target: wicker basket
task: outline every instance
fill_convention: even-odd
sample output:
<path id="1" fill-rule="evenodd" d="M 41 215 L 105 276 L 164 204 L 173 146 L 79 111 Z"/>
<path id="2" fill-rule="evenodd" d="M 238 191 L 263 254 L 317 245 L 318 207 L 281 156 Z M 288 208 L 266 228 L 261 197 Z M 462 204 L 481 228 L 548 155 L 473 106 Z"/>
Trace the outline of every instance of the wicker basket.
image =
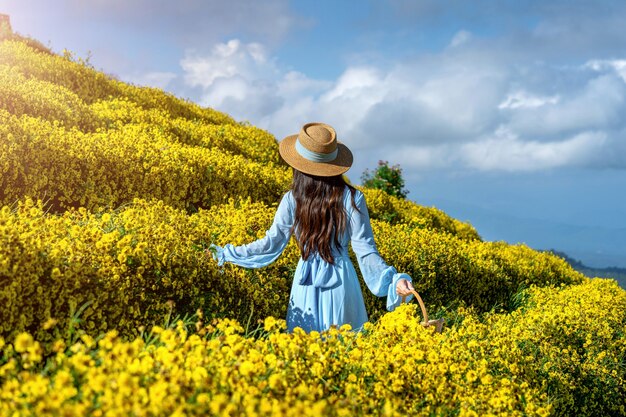
<path id="1" fill-rule="evenodd" d="M 418 302 L 420 306 L 422 313 L 423 317 L 422 326 L 427 327 L 425 328 L 434 327 L 437 333 L 442 333 L 443 327 L 445 321 L 443 318 L 437 319 L 433 319 L 429 320 L 427 311 L 424 303 L 421 297 L 415 290 L 411 290 L 412 294 L 414 295 Z M 406 299 L 406 296 L 402 296 L 402 303 L 404 303 Z"/>

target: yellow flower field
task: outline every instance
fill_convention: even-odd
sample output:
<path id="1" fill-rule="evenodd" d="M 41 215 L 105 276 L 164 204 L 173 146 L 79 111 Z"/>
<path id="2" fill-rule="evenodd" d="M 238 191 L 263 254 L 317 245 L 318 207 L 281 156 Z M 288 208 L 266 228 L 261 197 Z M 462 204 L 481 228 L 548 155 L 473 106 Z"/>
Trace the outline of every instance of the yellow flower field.
<path id="1" fill-rule="evenodd" d="M 441 335 L 420 326 L 415 305 L 402 306 L 356 334 L 347 326 L 320 334 L 296 331 L 292 334 L 284 333 L 285 321 L 266 317 L 262 331 L 247 336 L 239 323 L 226 319 L 204 325 L 201 316 L 187 326 L 181 321 L 171 328 L 155 327 L 141 336 L 125 342 L 114 329 L 95 339 L 85 334 L 69 345 L 61 338 L 52 344 L 54 353 L 44 362 L 40 343 L 27 333 L 21 333 L 11 342 L 0 339 L 3 357 L 0 367 L 0 415 L 133 415 L 144 416 L 177 415 L 312 415 L 346 416 L 355 415 L 448 415 L 481 416 L 609 415 L 622 414 L 626 411 L 623 326 L 626 319 L 626 294 L 611 280 L 588 280 L 581 284 L 556 288 L 532 288 L 522 310 L 509 314 L 492 313 L 483 317 L 462 309 L 457 312 L 457 321 Z M 597 315 L 587 315 L 579 305 L 590 303 L 599 307 Z"/>
<path id="2" fill-rule="evenodd" d="M 272 221 L 276 205 L 291 182 L 291 172 L 280 160 L 272 134 L 152 88 L 139 88 L 113 79 L 66 53 L 58 57 L 33 40 L 11 35 L 0 41 L 0 416 L 320 415 L 587 416 L 626 415 L 626 293 L 611 280 L 586 279 L 558 257 L 519 245 L 484 241 L 471 225 L 458 221 L 435 208 L 392 197 L 379 190 L 364 189 L 379 252 L 389 263 L 410 274 L 433 316 L 447 320 L 443 335 L 422 327 L 415 304 L 386 313 L 384 302 L 363 289 L 370 322 L 365 330 L 357 333 L 346 327 L 322 333 L 284 332 L 288 294 L 299 253 L 293 240 L 276 263 L 255 271 L 228 265 L 220 267 L 203 252 L 210 244 L 245 243 L 263 236 Z"/>
<path id="3" fill-rule="evenodd" d="M 220 268 L 202 251 L 212 242 L 241 244 L 262 237 L 272 221 L 275 208 L 247 200 L 234 201 L 189 215 L 160 201 L 136 200 L 117 210 L 105 210 L 95 213 L 83 209 L 66 211 L 63 215 L 46 214 L 43 207 L 27 199 L 13 210 L 6 206 L 0 212 L 0 272 L 10 284 L 0 288 L 0 298 L 4 320 L 0 324 L 1 333 L 9 338 L 26 329 L 42 339 L 51 336 L 40 328 L 50 317 L 60 321 L 62 329 L 75 311 L 85 303 L 89 303 L 82 315 L 85 329 L 93 336 L 115 328 L 124 336 L 133 336 L 136 327 L 158 324 L 174 302 L 180 314 L 191 314 L 202 307 L 210 318 L 225 317 L 254 322 L 268 316 L 285 317 L 291 280 L 299 257 L 297 245 L 292 241 L 278 261 L 270 266 L 257 270 L 248 270 L 231 265 Z M 416 287 L 433 306 L 469 305 L 483 312 L 497 307 L 511 309 L 512 296 L 527 286 L 580 282 L 582 278 L 561 259 L 520 246 L 499 245 L 478 240 L 464 240 L 450 233 L 444 233 L 410 223 L 391 225 L 381 221 L 372 221 L 379 251 L 392 264 L 414 277 Z M 386 311 L 384 300 L 376 298 L 363 287 L 371 320 L 379 318 Z M 415 242 L 408 249 L 405 242 Z"/>

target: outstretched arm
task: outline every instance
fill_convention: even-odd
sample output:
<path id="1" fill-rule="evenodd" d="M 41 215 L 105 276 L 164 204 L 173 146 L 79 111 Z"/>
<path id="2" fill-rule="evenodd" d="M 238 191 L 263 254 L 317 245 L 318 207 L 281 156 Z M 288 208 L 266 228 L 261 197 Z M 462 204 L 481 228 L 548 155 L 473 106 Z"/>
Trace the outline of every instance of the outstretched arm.
<path id="1" fill-rule="evenodd" d="M 226 262 L 230 262 L 248 268 L 259 268 L 268 265 L 276 260 L 280 255 L 288 243 L 291 235 L 291 228 L 293 224 L 294 202 L 290 192 L 288 192 L 283 197 L 277 209 L 273 223 L 264 237 L 251 243 L 239 246 L 235 246 L 228 244 L 223 247 L 212 245 L 211 248 L 215 250 L 214 257 L 220 266 Z"/>
<path id="2" fill-rule="evenodd" d="M 366 284 L 370 291 L 378 297 L 387 296 L 387 308 L 390 312 L 401 303 L 400 296 L 408 296 L 407 300 L 411 299 L 412 280 L 410 276 L 404 273 L 399 273 L 393 266 L 389 266 L 378 253 L 373 236 L 369 215 L 364 197 L 361 192 L 356 192 L 355 201 L 358 211 L 351 207 L 350 218 L 352 248 L 357 256 L 360 269 Z"/>

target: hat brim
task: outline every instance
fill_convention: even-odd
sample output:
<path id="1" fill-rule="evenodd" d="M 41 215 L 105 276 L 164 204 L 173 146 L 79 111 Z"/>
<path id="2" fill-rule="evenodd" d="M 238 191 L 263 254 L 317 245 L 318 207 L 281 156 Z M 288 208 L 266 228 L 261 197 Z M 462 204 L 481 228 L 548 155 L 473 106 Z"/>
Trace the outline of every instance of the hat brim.
<path id="1" fill-rule="evenodd" d="M 279 151 L 282 158 L 292 167 L 306 174 L 318 176 L 334 176 L 343 174 L 349 170 L 353 162 L 353 156 L 351 151 L 341 142 L 337 142 L 338 153 L 335 160 L 328 162 L 317 162 L 311 161 L 301 156 L 296 150 L 295 145 L 298 135 L 289 135 L 279 143 Z"/>

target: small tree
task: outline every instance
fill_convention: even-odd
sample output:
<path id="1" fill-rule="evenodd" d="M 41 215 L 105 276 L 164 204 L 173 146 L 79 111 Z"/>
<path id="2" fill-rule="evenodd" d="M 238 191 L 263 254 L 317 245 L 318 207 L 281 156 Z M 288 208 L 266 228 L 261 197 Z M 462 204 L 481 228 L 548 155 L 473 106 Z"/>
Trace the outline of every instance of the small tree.
<path id="1" fill-rule="evenodd" d="M 378 167 L 372 172 L 367 169 L 364 172 L 361 177 L 362 185 L 367 188 L 380 189 L 393 196 L 403 198 L 407 198 L 408 190 L 404 189 L 404 180 L 402 176 L 402 168 L 398 165 L 394 165 L 390 167 L 388 161 L 379 160 Z"/>

